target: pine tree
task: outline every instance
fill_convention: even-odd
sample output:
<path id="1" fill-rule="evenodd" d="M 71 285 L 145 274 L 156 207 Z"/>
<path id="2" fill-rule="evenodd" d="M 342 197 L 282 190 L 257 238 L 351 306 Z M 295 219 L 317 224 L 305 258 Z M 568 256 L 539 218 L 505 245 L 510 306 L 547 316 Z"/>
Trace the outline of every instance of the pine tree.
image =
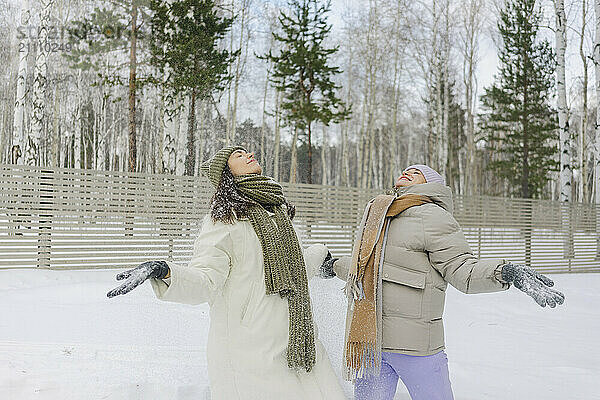
<path id="1" fill-rule="evenodd" d="M 168 76 L 156 78 L 156 83 L 164 85 L 170 99 L 174 100 L 180 93 L 190 97 L 190 107 L 188 123 L 188 151 L 185 162 L 185 174 L 194 176 L 195 166 L 195 109 L 197 100 L 206 100 L 215 91 L 222 91 L 226 82 L 232 78 L 227 73 L 227 66 L 233 62 L 238 53 L 218 48 L 219 41 L 223 39 L 232 24 L 232 19 L 219 16 L 215 0 L 177 0 L 169 2 L 151 0 L 151 8 L 154 13 L 151 20 L 152 36 L 152 64 L 157 67 L 161 75 L 168 69 Z M 176 105 L 172 100 L 170 112 L 177 112 Z"/>
<path id="2" fill-rule="evenodd" d="M 290 14 L 280 13 L 279 20 L 283 34 L 273 33 L 273 37 L 280 45 L 282 49 L 279 55 L 275 56 L 270 50 L 266 56 L 258 58 L 266 59 L 274 64 L 274 70 L 271 79 L 277 90 L 283 93 L 281 107 L 286 123 L 301 132 L 302 136 L 306 138 L 307 150 L 307 181 L 312 184 L 312 123 L 318 121 L 327 126 L 332 122 L 337 123 L 348 117 L 351 111 L 335 93 L 340 87 L 331 80 L 342 72 L 339 67 L 328 65 L 329 58 L 338 51 L 338 47 L 327 47 L 324 43 L 331 30 L 331 25 L 328 25 L 326 15 L 330 9 L 330 1 L 324 2 L 317 0 L 289 0 Z"/>
<path id="3" fill-rule="evenodd" d="M 499 177 L 505 179 L 512 194 L 525 198 L 540 197 L 545 186 L 550 179 L 549 172 L 557 170 L 558 165 L 556 159 L 556 137 L 557 122 L 556 113 L 550 105 L 554 87 L 555 55 L 549 42 L 537 38 L 542 15 L 534 0 L 507 0 L 504 8 L 501 12 L 498 27 L 503 39 L 503 46 L 499 53 L 500 65 L 498 74 L 492 86 L 485 89 L 485 93 L 482 97 L 482 111 L 480 125 L 482 137 L 493 153 L 492 161 L 488 164 L 488 168 Z"/>

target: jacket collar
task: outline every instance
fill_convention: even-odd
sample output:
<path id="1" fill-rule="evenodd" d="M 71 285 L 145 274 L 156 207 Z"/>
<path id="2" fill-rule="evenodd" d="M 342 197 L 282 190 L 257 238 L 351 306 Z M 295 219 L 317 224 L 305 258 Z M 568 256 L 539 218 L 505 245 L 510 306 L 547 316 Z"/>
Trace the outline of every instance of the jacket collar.
<path id="1" fill-rule="evenodd" d="M 450 187 L 437 183 L 433 182 L 431 183 L 417 184 L 402 188 L 397 189 L 396 191 L 399 197 L 405 194 L 414 194 L 429 196 L 435 203 L 451 213 L 453 212 L 453 196 Z"/>

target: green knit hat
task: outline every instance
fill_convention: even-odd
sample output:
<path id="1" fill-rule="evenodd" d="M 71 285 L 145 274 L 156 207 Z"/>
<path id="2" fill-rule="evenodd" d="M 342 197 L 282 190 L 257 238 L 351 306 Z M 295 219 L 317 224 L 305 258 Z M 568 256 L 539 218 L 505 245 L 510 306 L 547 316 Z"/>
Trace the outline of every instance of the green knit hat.
<path id="1" fill-rule="evenodd" d="M 221 180 L 222 174 L 232 153 L 237 150 L 242 150 L 246 151 L 246 149 L 240 146 L 227 146 L 218 151 L 209 159 L 203 162 L 200 167 L 200 172 L 209 179 L 212 184 L 217 188 Z"/>

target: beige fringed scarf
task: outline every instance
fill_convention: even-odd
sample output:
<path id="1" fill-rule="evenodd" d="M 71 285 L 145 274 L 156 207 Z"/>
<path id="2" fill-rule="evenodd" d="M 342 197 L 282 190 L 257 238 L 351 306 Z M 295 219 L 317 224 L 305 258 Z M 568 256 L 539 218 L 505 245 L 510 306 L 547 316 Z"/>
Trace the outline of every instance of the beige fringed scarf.
<path id="1" fill-rule="evenodd" d="M 429 197 L 417 195 L 407 195 L 397 198 L 391 195 L 379 195 L 367 205 L 361 223 L 353 249 L 351 267 L 347 280 L 346 291 L 349 301 L 346 323 L 346 329 L 344 355 L 346 375 L 346 380 L 353 380 L 368 375 L 379 375 L 381 364 L 382 321 L 381 269 L 387 228 L 391 219 L 411 207 L 433 202 Z"/>

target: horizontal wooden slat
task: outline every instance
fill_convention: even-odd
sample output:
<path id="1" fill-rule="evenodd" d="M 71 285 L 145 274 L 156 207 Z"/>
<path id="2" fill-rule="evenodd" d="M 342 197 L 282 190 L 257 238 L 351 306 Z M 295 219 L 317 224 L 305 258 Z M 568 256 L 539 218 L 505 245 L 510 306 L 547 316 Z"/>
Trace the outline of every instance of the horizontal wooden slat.
<path id="1" fill-rule="evenodd" d="M 214 190 L 205 178 L 137 173 L 0 165 L 0 268 L 47 267 L 58 269 L 128 267 L 153 257 L 186 262 L 191 257 L 192 247 Z M 503 258 L 518 262 L 528 262 L 543 272 L 600 272 L 599 207 L 586 204 L 568 204 L 544 200 L 498 198 L 486 196 L 454 196 L 454 216 L 463 228 L 467 240 L 476 255 Z M 326 243 L 335 256 L 350 255 L 359 221 L 367 201 L 379 194 L 380 190 L 301 184 L 290 185 L 283 183 L 283 188 L 288 200 L 298 208 L 295 223 L 303 233 L 304 244 Z"/>

